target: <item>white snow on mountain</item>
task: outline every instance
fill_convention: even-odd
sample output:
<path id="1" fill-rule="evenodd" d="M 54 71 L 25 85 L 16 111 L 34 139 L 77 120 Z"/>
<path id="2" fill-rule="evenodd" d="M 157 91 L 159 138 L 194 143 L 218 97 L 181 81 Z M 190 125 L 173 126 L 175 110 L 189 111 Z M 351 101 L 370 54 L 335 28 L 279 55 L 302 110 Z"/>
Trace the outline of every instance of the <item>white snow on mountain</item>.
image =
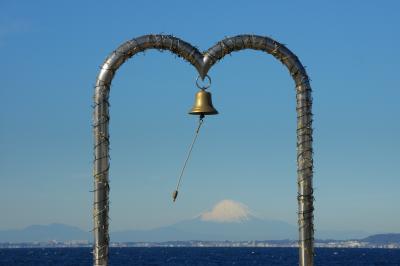
<path id="1" fill-rule="evenodd" d="M 227 222 L 241 222 L 249 220 L 251 214 L 249 208 L 245 205 L 241 203 L 231 200 L 226 199 L 219 202 L 213 207 L 211 211 L 204 212 L 199 218 L 203 221 L 208 221 L 224 223 Z"/>

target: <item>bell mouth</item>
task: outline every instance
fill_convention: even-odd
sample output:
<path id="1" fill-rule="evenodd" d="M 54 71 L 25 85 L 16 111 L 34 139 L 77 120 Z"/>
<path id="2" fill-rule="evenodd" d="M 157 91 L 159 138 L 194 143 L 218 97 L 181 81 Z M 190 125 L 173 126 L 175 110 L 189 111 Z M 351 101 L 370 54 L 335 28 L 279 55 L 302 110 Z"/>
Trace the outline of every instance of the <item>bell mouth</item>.
<path id="1" fill-rule="evenodd" d="M 204 110 L 196 110 L 196 108 L 194 108 L 190 110 L 189 114 L 194 115 L 216 115 L 220 113 L 215 109 L 211 109 L 206 111 Z"/>

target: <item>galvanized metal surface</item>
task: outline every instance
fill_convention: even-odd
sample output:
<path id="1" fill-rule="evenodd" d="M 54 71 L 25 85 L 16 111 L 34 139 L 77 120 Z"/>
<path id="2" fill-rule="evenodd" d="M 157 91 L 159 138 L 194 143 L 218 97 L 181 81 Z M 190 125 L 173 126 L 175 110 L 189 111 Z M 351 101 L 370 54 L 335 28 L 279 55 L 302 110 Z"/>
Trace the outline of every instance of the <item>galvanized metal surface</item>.
<path id="1" fill-rule="evenodd" d="M 99 266 L 108 265 L 108 256 L 109 236 L 108 232 L 109 192 L 109 133 L 108 129 L 109 115 L 109 105 L 108 101 L 111 82 L 117 70 L 127 59 L 140 52 L 151 49 L 167 50 L 186 60 L 196 68 L 202 78 L 206 76 L 210 68 L 226 55 L 232 52 L 247 49 L 260 50 L 272 55 L 287 67 L 296 85 L 297 123 L 297 166 L 298 200 L 299 248 L 299 265 L 304 266 L 313 265 L 313 237 L 314 233 L 313 218 L 313 188 L 312 184 L 313 170 L 312 129 L 312 104 L 311 89 L 306 71 L 296 56 L 283 45 L 268 37 L 249 35 L 241 35 L 225 38 L 203 53 L 190 44 L 170 35 L 145 35 L 126 42 L 108 56 L 102 66 L 95 85 L 93 122 L 94 144 L 94 206 L 93 211 L 94 231 L 94 244 L 93 253 L 94 265 Z"/>

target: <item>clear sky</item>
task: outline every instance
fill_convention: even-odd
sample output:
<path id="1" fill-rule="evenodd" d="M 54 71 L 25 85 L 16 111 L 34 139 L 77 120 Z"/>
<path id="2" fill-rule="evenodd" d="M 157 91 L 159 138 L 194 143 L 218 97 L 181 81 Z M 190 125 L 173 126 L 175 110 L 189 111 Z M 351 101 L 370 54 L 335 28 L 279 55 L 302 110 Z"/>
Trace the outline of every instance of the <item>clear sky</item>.
<path id="1" fill-rule="evenodd" d="M 315 230 L 363 230 L 369 232 L 400 232 L 400 122 L 400 79 L 398 64 L 400 60 L 399 1 L 195 1 L 54 1 L 4 1 L 0 3 L 0 97 L 1 101 L 0 116 L 0 230 L 56 222 L 79 226 L 86 230 L 91 229 L 92 182 L 92 103 L 93 87 L 99 67 L 107 55 L 125 41 L 149 33 L 173 34 L 205 50 L 226 36 L 249 33 L 268 36 L 286 45 L 300 58 L 312 80 L 314 104 L 315 194 Z M 167 52 L 149 51 L 134 57 L 122 66 L 114 79 L 111 92 L 111 171 L 111 230 L 157 227 L 193 217 L 209 209 L 220 200 L 231 199 L 245 204 L 259 216 L 297 224 L 296 149 L 296 121 L 294 84 L 286 69 L 270 55 L 253 51 L 244 51 L 228 56 L 211 70 L 213 101 L 220 115 L 207 118 L 185 175 L 177 203 L 172 205 L 171 196 L 198 119 L 186 113 L 193 103 L 197 73 L 192 66 Z"/>

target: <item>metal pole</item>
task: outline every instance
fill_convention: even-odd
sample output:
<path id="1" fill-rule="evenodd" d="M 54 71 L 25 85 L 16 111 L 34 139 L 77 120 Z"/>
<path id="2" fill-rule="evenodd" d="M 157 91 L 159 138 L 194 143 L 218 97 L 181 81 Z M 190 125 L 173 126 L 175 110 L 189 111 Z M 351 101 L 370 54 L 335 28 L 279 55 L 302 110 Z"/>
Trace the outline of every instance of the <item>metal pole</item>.
<path id="1" fill-rule="evenodd" d="M 232 52 L 247 49 L 261 50 L 272 55 L 287 67 L 296 85 L 297 137 L 297 160 L 298 208 L 299 244 L 299 265 L 304 266 L 313 266 L 314 246 L 313 203 L 314 199 L 312 182 L 313 174 L 312 126 L 312 103 L 311 88 L 307 73 L 296 55 L 283 45 L 267 37 L 250 35 L 240 35 L 230 38 L 226 38 L 215 45 L 204 53 L 204 67 L 201 73 L 204 76 L 212 66 L 226 55 Z"/>
<path id="2" fill-rule="evenodd" d="M 210 68 L 226 55 L 232 52 L 247 49 L 261 50 L 272 55 L 284 64 L 288 69 L 296 84 L 297 124 L 297 166 L 298 200 L 299 246 L 299 266 L 313 266 L 313 200 L 314 200 L 312 187 L 313 167 L 312 138 L 312 104 L 311 89 L 306 71 L 296 56 L 283 45 L 267 37 L 251 35 L 241 35 L 224 39 L 203 53 L 188 43 L 169 35 L 146 35 L 126 42 L 108 56 L 102 66 L 95 85 L 93 123 L 94 143 L 94 199 L 93 214 L 94 230 L 93 265 L 98 266 L 108 266 L 108 252 L 109 238 L 108 231 L 109 187 L 108 173 L 109 167 L 109 141 L 108 126 L 109 118 L 108 101 L 110 86 L 115 73 L 124 62 L 137 53 L 149 49 L 168 50 L 192 64 L 197 70 L 202 78 L 206 76 Z"/>

